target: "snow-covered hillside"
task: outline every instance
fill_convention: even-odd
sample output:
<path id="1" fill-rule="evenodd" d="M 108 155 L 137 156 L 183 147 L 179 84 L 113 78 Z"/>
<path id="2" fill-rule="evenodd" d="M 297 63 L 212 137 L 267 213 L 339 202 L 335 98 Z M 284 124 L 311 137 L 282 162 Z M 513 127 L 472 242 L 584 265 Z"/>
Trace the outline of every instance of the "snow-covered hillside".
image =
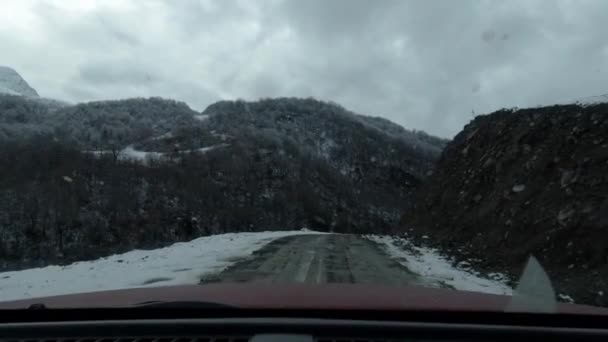
<path id="1" fill-rule="evenodd" d="M 13 95 L 19 95 L 31 97 L 38 97 L 38 93 L 31 87 L 29 85 L 14 69 L 4 66 L 0 66 L 0 93 L 5 93 Z"/>
<path id="2" fill-rule="evenodd" d="M 185 155 L 195 153 L 203 154 L 216 149 L 231 146 L 228 144 L 215 144 L 217 145 L 208 146 L 195 149 L 180 150 L 169 153 L 170 152 L 159 152 L 141 151 L 134 148 L 132 144 L 117 152 L 117 158 L 120 160 L 125 160 L 138 162 L 144 165 L 148 165 L 151 160 L 167 162 L 180 155 Z M 107 150 L 101 150 L 97 151 L 84 151 L 95 156 L 111 155 L 115 152 Z"/>
<path id="3" fill-rule="evenodd" d="M 248 233 L 232 233 L 202 237 L 189 242 L 177 243 L 168 247 L 154 250 L 137 250 L 92 261 L 78 262 L 65 266 L 51 266 L 26 270 L 0 273 L 0 301 L 76 293 L 129 288 L 199 283 L 205 275 L 219 272 L 242 258 L 246 257 L 275 239 L 291 235 L 318 234 L 317 232 L 304 230 L 300 231 L 283 231 Z"/>

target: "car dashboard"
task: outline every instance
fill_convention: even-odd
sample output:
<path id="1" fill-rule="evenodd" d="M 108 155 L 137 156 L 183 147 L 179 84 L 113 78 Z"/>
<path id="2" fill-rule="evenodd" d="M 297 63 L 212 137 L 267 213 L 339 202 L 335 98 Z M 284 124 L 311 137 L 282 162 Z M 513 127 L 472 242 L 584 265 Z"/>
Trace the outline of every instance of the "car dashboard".
<path id="1" fill-rule="evenodd" d="M 516 339 L 536 339 L 558 341 L 576 341 L 608 340 L 608 319 L 598 316 L 569 316 L 555 315 L 437 312 L 362 312 L 336 311 L 230 310 L 176 310 L 170 309 L 140 310 L 134 309 L 112 310 L 41 310 L 1 311 L 0 342 L 282 342 L 395 342 L 418 341 L 512 341 Z"/>

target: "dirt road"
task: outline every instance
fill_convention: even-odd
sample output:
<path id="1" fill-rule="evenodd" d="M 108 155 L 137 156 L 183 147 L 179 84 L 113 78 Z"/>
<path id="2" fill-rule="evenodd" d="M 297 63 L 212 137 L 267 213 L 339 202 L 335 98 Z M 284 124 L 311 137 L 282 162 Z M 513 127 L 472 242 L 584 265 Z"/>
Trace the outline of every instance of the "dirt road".
<path id="1" fill-rule="evenodd" d="M 287 283 L 292 282 L 317 284 L 322 283 L 371 283 L 389 285 L 422 285 L 422 280 L 402 266 L 391 259 L 372 242 L 353 235 L 330 234 L 326 235 L 304 235 L 287 237 L 276 240 L 254 253 L 252 257 L 237 263 L 221 273 L 201 280 L 202 283 L 217 282 L 258 282 Z"/>

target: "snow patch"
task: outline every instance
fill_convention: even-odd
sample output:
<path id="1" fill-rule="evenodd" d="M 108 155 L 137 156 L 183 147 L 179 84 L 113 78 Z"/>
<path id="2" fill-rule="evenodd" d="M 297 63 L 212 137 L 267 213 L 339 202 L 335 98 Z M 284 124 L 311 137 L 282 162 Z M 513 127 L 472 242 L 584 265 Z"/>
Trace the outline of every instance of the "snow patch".
<path id="1" fill-rule="evenodd" d="M 558 298 L 563 301 L 569 303 L 574 303 L 574 299 L 571 297 L 565 294 L 561 294 L 561 293 L 557 295 Z"/>
<path id="2" fill-rule="evenodd" d="M 439 287 L 443 284 L 450 286 L 458 290 L 487 293 L 491 294 L 512 295 L 512 290 L 506 283 L 507 276 L 499 273 L 493 273 L 489 274 L 490 279 L 480 276 L 477 272 L 459 267 L 453 266 L 449 259 L 441 255 L 438 250 L 432 248 L 420 247 L 415 246 L 407 239 L 393 236 L 371 235 L 367 235 L 366 238 L 379 244 L 384 248 L 388 255 L 395 259 L 401 264 L 431 283 Z"/>
<path id="3" fill-rule="evenodd" d="M 118 160 L 123 160 L 140 162 L 141 164 L 146 165 L 152 160 L 168 160 L 175 156 L 175 153 L 151 152 L 136 150 L 130 145 L 118 152 L 117 156 Z M 223 144 L 219 144 L 196 149 L 177 151 L 177 154 L 200 153 L 205 153 L 215 149 L 230 146 L 230 144 L 221 143 Z M 103 150 L 98 150 L 94 151 L 83 151 L 95 156 L 112 155 L 113 151 Z"/>
<path id="4" fill-rule="evenodd" d="M 320 234 L 317 232 L 300 230 L 248 233 L 232 233 L 203 237 L 187 242 L 177 243 L 165 248 L 150 250 L 136 250 L 118 255 L 114 255 L 93 261 L 78 262 L 65 266 L 55 266 L 0 273 L 0 301 L 4 301 L 38 297 L 129 288 L 190 284 L 198 284 L 207 275 L 220 272 L 240 259 L 250 256 L 254 252 L 275 239 L 291 235 Z"/>
<path id="5" fill-rule="evenodd" d="M 515 193 L 519 193 L 524 191 L 526 188 L 526 186 L 522 184 L 517 184 L 512 187 L 512 191 Z"/>
<path id="6" fill-rule="evenodd" d="M 322 137 L 324 138 L 317 146 L 319 154 L 326 159 L 330 159 L 332 154 L 332 152 L 338 145 L 330 138 L 325 137 L 325 132 L 323 132 Z"/>
<path id="7" fill-rule="evenodd" d="M 188 151 L 190 152 L 194 152 L 205 153 L 218 148 L 227 147 L 231 145 L 229 144 L 216 144 L 218 145 L 214 145 L 206 147 L 201 148 L 194 150 Z"/>
<path id="8" fill-rule="evenodd" d="M 157 140 L 168 139 L 173 137 L 173 133 L 170 131 L 168 132 L 163 134 L 152 138 L 149 140 Z"/>
<path id="9" fill-rule="evenodd" d="M 208 119 L 209 117 L 209 115 L 203 114 L 198 114 L 200 115 L 196 115 L 192 116 L 195 117 L 193 118 L 200 121 L 204 121 Z"/>
<path id="10" fill-rule="evenodd" d="M 0 93 L 11 95 L 19 96 L 23 96 L 21 94 L 17 92 L 5 87 L 0 85 Z"/>
<path id="11" fill-rule="evenodd" d="M 131 146 L 127 146 L 127 147 L 123 149 L 120 153 L 118 158 L 124 160 L 132 160 L 139 161 L 145 163 L 152 159 L 161 159 L 165 157 L 165 153 L 155 152 L 148 152 L 136 150 Z"/>

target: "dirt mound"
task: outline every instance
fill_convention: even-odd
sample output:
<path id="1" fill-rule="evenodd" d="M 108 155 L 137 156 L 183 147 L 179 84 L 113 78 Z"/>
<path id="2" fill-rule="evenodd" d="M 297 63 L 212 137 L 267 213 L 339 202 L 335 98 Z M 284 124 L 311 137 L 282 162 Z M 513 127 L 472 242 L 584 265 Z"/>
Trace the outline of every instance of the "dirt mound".
<path id="1" fill-rule="evenodd" d="M 451 250 L 457 258 L 477 260 L 477 267 L 488 270 L 506 271 L 516 278 L 529 255 L 536 256 L 549 274 L 558 293 L 571 295 L 577 302 L 608 306 L 608 104 L 589 105 L 566 105 L 516 110 L 503 110 L 476 118 L 466 126 L 444 150 L 434 174 L 418 192 L 415 208 L 404 220 L 404 225 L 420 236 L 427 234 L 444 249 Z"/>

